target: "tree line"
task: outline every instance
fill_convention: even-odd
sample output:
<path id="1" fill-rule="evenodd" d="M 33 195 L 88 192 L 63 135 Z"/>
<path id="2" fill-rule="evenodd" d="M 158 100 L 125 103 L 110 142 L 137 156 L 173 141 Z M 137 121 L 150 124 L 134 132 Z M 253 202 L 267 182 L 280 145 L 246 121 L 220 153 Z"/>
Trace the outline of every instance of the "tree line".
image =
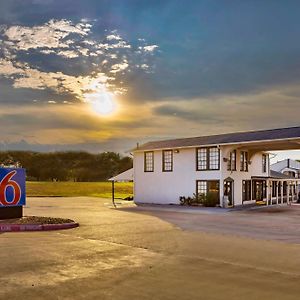
<path id="1" fill-rule="evenodd" d="M 112 152 L 105 152 L 97 154 L 93 154 L 85 152 L 73 152 L 69 151 L 65 152 L 55 152 L 45 153 L 26 151 L 6 151 L 4 152 L 0 152 L 0 164 L 6 165 L 17 164 L 26 169 L 27 180 L 36 181 L 76 181 L 80 182 L 99 181 L 105 181 L 111 177 L 132 167 L 132 158 L 127 156 L 122 156 L 118 153 Z"/>

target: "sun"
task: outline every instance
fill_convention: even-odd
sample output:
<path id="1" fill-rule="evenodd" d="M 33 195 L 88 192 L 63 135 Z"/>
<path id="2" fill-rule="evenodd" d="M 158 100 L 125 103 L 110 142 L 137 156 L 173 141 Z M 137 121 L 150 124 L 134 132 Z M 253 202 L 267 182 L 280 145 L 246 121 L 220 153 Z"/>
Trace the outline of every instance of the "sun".
<path id="1" fill-rule="evenodd" d="M 116 108 L 116 105 L 115 100 L 112 94 L 108 92 L 99 92 L 97 93 L 93 93 L 86 95 L 86 97 L 93 111 L 98 114 L 103 116 L 107 116 L 111 115 L 115 112 Z"/>

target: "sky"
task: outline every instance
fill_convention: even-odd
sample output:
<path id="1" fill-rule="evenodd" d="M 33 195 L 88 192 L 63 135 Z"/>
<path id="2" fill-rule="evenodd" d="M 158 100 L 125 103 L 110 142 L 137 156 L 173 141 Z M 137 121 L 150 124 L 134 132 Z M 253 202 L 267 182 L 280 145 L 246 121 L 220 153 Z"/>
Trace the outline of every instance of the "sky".
<path id="1" fill-rule="evenodd" d="M 84 150 L 92 152 L 113 151 L 125 152 L 140 143 L 152 140 L 215 134 L 230 132 L 295 126 L 299 126 L 300 90 L 300 1 L 253 0 L 245 1 L 137 0 L 0 0 L 0 123 L 1 129 L 0 150 L 14 149 L 43 151 L 66 150 Z M 290 156 L 300 158 L 300 151 Z"/>

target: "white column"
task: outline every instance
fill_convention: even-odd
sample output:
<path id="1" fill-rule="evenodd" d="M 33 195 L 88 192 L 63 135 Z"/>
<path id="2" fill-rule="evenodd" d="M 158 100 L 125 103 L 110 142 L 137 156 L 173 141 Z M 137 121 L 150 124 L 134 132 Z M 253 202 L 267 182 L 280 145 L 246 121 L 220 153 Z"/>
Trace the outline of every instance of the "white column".
<path id="1" fill-rule="evenodd" d="M 269 182 L 270 181 L 266 180 L 266 204 L 268 207 L 269 203 Z"/>
<path id="2" fill-rule="evenodd" d="M 281 181 L 281 204 L 283 204 L 283 181 Z"/>
<path id="3" fill-rule="evenodd" d="M 288 180 L 287 182 L 287 203 L 288 205 L 290 201 L 289 196 L 290 198 L 290 185 Z"/>
<path id="4" fill-rule="evenodd" d="M 279 191 L 279 183 L 280 182 L 276 181 L 276 203 L 278 206 L 279 199 L 278 195 L 279 193 L 278 189 Z"/>

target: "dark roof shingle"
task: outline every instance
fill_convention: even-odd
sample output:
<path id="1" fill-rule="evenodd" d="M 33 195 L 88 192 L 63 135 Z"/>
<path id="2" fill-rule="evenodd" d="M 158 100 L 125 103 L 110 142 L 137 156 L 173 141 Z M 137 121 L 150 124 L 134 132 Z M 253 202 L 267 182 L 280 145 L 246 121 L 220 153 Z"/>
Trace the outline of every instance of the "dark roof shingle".
<path id="1" fill-rule="evenodd" d="M 276 140 L 285 139 L 300 138 L 300 126 L 295 127 L 284 128 L 265 130 L 244 132 L 240 132 L 224 134 L 216 135 L 185 138 L 168 140 L 156 141 L 149 142 L 142 145 L 133 150 L 149 150 L 182 147 L 201 146 L 212 145 L 227 144 L 243 142 L 261 141 L 268 140 Z"/>

